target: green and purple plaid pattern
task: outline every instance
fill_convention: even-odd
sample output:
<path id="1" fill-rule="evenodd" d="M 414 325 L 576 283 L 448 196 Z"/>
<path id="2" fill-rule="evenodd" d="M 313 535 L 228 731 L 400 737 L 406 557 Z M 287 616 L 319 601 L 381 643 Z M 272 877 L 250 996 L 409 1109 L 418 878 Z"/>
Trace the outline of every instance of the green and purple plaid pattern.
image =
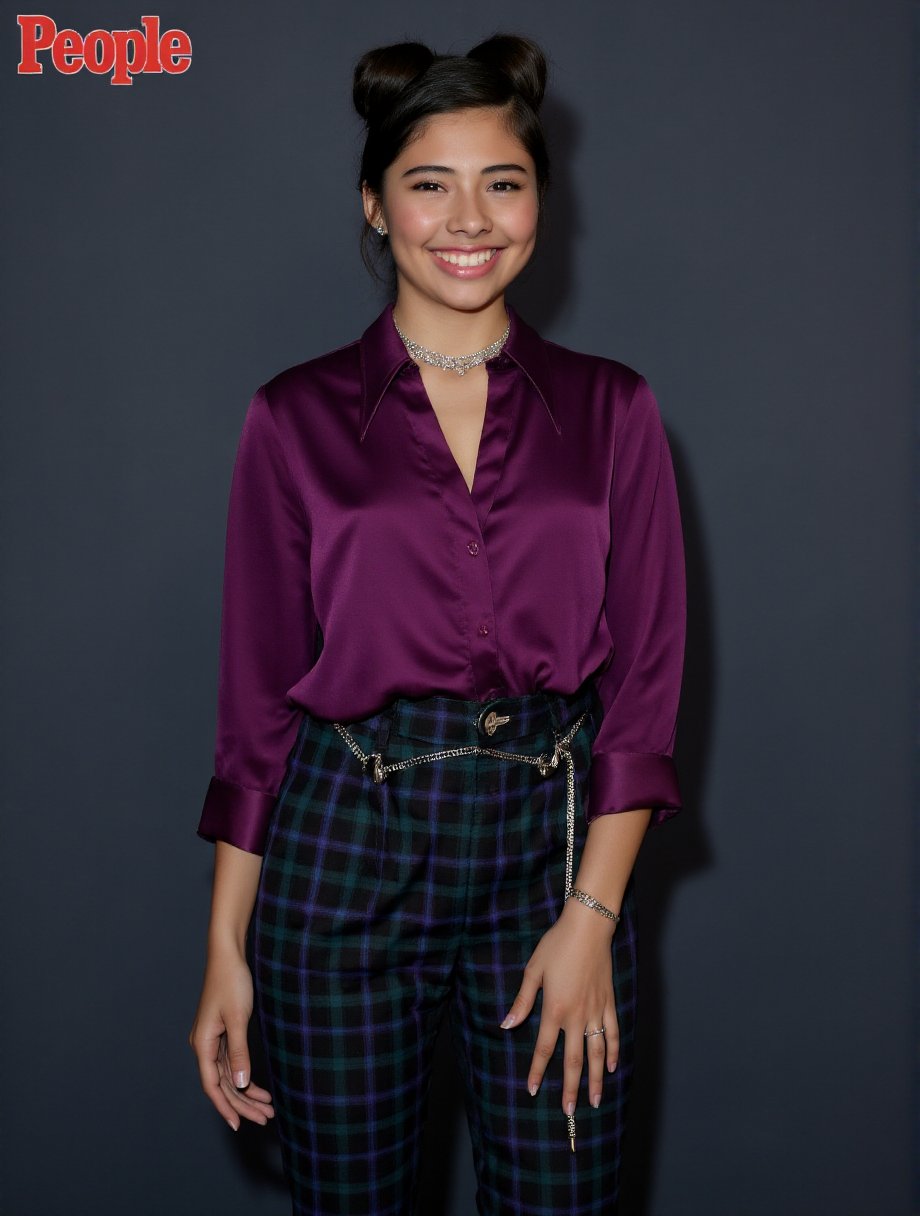
<path id="1" fill-rule="evenodd" d="M 294 1215 L 408 1216 L 414 1212 L 420 1135 L 427 1108 L 433 1049 L 445 1004 L 461 1073 L 478 1180 L 477 1205 L 482 1216 L 610 1216 L 616 1209 L 621 1139 L 633 1062 L 636 959 L 635 903 L 631 883 L 611 949 L 621 1037 L 620 1065 L 612 1076 L 605 1071 L 603 1100 L 597 1111 L 589 1105 L 585 1064 L 576 1113 L 576 1153 L 571 1152 L 561 1099 L 564 1035 L 560 1035 L 539 1093 L 532 1098 L 525 1088 L 540 1019 L 542 989 L 526 1022 L 508 1031 L 499 1026 L 517 992 L 528 957 L 563 908 L 566 846 L 565 765 L 544 779 L 534 765 L 479 754 L 445 758 L 396 771 L 377 785 L 332 724 L 305 714 L 272 815 L 253 921 L 256 1002 Z M 387 764 L 437 749 L 476 744 L 534 755 L 553 752 L 554 733 L 590 710 L 571 743 L 576 782 L 575 871 L 585 838 L 584 798 L 601 710 L 591 681 L 570 697 L 539 693 L 488 703 L 511 720 L 487 735 L 476 726 L 484 705 L 439 695 L 418 699 L 401 698 L 373 717 L 345 724 L 364 753 L 382 752 Z"/>

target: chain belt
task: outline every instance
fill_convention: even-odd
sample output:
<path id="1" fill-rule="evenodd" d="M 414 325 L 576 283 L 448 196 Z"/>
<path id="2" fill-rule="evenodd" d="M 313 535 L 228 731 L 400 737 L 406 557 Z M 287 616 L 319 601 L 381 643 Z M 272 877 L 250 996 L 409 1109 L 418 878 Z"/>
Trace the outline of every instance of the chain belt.
<path id="1" fill-rule="evenodd" d="M 553 754 L 548 759 L 545 753 L 534 756 L 509 752 L 480 745 L 469 745 L 427 752 L 402 760 L 386 764 L 380 752 L 365 753 L 345 726 L 337 722 L 332 724 L 376 783 L 382 783 L 390 773 L 421 763 L 465 755 L 482 754 L 506 760 L 526 763 L 536 766 L 542 778 L 548 777 L 558 768 L 561 756 L 566 763 L 567 807 L 565 899 L 569 899 L 572 883 L 575 825 L 575 782 L 574 761 L 569 744 L 588 714 L 584 710 L 563 736 L 554 728 L 555 741 Z"/>

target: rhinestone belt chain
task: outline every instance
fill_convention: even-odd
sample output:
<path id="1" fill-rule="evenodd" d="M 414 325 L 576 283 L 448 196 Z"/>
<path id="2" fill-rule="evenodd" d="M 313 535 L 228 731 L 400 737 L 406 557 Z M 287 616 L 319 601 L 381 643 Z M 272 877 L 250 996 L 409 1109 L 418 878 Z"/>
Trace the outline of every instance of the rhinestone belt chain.
<path id="1" fill-rule="evenodd" d="M 479 745 L 470 745 L 423 753 L 407 759 L 385 764 L 381 752 L 366 754 L 345 726 L 337 722 L 332 724 L 376 783 L 382 783 L 390 773 L 421 763 L 465 755 L 483 754 L 506 760 L 527 763 L 536 766 L 541 776 L 545 778 L 556 772 L 561 756 L 566 763 L 567 807 L 565 900 L 568 899 L 572 887 L 575 823 L 575 785 L 574 762 L 570 746 L 571 741 L 587 715 L 587 711 L 581 713 L 563 737 L 554 729 L 555 742 L 553 754 L 548 760 L 545 753 L 535 756 L 513 753 Z"/>

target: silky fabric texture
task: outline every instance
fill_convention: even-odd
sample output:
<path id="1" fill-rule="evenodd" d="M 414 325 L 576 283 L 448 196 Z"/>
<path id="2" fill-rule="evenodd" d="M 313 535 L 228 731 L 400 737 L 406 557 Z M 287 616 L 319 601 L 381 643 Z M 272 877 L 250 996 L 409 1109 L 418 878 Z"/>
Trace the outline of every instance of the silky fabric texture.
<path id="1" fill-rule="evenodd" d="M 519 988 L 526 961 L 564 908 L 566 848 L 566 769 L 563 763 L 545 779 L 530 763 L 481 754 L 452 756 L 392 772 L 378 785 L 332 724 L 304 715 L 282 792 L 271 817 L 253 923 L 255 1001 L 294 1216 L 408 1216 L 416 1211 L 418 1168 L 436 1037 L 445 1011 L 462 1082 L 478 1185 L 476 1201 L 480 1216 L 609 1216 L 616 1212 L 623 1131 L 634 1064 L 637 946 L 634 891 L 630 881 L 610 950 L 621 1043 L 618 1069 L 604 1074 L 602 1104 L 590 1107 L 585 1065 L 576 1101 L 576 1153 L 571 1150 L 562 1100 L 564 1033 L 560 1033 L 536 1097 L 525 1088 L 541 1019 L 542 988 L 528 1017 L 511 1030 L 499 1027 Z M 575 778 L 575 874 L 587 832 L 583 809 L 600 706 L 590 683 L 568 700 L 541 693 L 495 705 L 510 720 L 489 737 L 476 730 L 478 703 L 443 698 L 403 699 L 347 728 L 365 755 L 378 750 L 389 765 L 435 750 L 478 744 L 513 754 L 551 755 L 555 736 L 588 712 L 570 744 Z"/>
<path id="2" fill-rule="evenodd" d="M 682 802 L 673 756 L 685 637 L 685 582 L 680 513 L 670 452 L 656 400 L 645 378 L 619 361 L 573 351 L 544 339 L 509 307 L 510 333 L 502 352 L 487 362 L 488 397 L 471 493 L 449 448 L 419 372 L 399 337 L 388 305 L 357 342 L 282 371 L 257 390 L 246 413 L 231 483 L 224 570 L 215 764 L 197 828 L 200 834 L 259 854 L 304 710 L 325 720 L 358 720 L 401 696 L 443 695 L 476 701 L 543 690 L 571 694 L 593 676 L 603 707 L 584 810 L 587 823 L 602 814 L 649 806 L 654 825 L 676 813 Z"/>

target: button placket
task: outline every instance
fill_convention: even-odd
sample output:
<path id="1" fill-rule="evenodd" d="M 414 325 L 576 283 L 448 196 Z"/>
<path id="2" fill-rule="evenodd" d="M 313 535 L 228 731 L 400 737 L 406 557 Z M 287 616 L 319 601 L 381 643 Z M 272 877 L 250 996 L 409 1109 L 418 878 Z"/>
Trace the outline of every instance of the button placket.
<path id="1" fill-rule="evenodd" d="M 474 504 L 468 494 L 461 500 L 459 494 L 451 494 L 448 500 L 451 514 L 463 540 L 465 552 L 458 568 L 459 588 L 463 601 L 475 698 L 480 699 L 486 690 L 504 687 L 505 680 L 501 667 L 496 637 L 492 583 L 488 551 Z"/>
<path id="2" fill-rule="evenodd" d="M 471 631 L 470 649 L 473 666 L 474 682 L 479 697 L 487 690 L 504 686 L 504 677 L 501 669 L 495 631 L 492 585 L 487 549 L 480 533 L 480 540 L 467 542 L 467 553 L 476 559 L 461 566 L 467 608 L 469 627 Z M 472 503 L 466 503 L 467 509 L 472 511 Z"/>
<path id="3" fill-rule="evenodd" d="M 407 399 L 410 420 L 424 446 L 425 460 L 444 507 L 457 558 L 453 564 L 469 652 L 474 697 L 481 699 L 486 690 L 505 690 L 506 682 L 498 650 L 491 574 L 483 531 L 499 479 L 515 411 L 509 398 L 511 381 L 508 373 L 498 377 L 490 373 L 487 405 L 471 493 L 451 452 L 416 368 L 407 378 Z"/>

